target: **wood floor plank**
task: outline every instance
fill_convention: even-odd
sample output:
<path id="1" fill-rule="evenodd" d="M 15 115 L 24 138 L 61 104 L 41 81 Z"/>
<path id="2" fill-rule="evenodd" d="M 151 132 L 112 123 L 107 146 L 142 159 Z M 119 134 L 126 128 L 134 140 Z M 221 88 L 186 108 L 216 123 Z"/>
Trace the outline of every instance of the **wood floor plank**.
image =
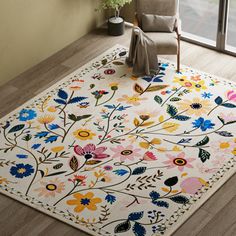
<path id="1" fill-rule="evenodd" d="M 127 29 L 123 36 L 115 37 L 107 36 L 105 27 L 94 31 L 73 43 L 49 58 L 0 87 L 0 117 L 5 115 L 25 102 L 37 94 L 41 92 L 59 80 L 69 73 L 83 65 L 102 53 L 102 52 L 118 43 L 128 47 L 131 34 L 131 29 Z M 184 224 L 176 231 L 175 236 L 215 236 L 231 236 L 235 235 L 236 229 L 235 221 L 236 217 L 236 190 L 235 186 L 236 176 L 234 176 L 216 193 Z M 43 236 L 47 235 L 68 236 L 83 236 L 87 234 L 54 219 L 20 203 L 7 197 L 0 195 L 0 236 L 33 236 L 38 235 Z M 222 77 L 236 81 L 236 58 L 185 42 L 181 42 L 181 63 L 206 72 Z M 171 60 L 176 61 L 176 56 L 160 56 Z"/>

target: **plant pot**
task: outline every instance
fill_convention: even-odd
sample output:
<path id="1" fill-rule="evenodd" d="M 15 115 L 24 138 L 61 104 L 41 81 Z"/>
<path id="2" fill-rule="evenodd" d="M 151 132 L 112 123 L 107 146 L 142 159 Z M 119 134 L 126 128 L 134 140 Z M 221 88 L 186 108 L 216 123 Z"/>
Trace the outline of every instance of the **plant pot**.
<path id="1" fill-rule="evenodd" d="M 124 27 L 125 29 L 124 19 L 121 17 L 111 17 L 110 19 L 109 17 L 108 24 L 108 34 L 114 36 L 119 36 L 124 34 Z"/>

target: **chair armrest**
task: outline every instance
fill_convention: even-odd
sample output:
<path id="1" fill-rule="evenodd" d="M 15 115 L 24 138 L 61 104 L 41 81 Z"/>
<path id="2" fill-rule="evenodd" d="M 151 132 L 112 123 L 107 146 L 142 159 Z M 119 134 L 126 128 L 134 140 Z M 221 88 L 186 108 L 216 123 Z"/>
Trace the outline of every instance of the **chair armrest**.
<path id="1" fill-rule="evenodd" d="M 179 18 L 177 18 L 175 24 L 175 30 L 178 36 L 180 36 L 182 34 L 182 30 L 181 21 Z"/>
<path id="2" fill-rule="evenodd" d="M 139 35 L 140 31 L 139 29 L 135 27 L 134 29 L 134 33 L 137 35 Z"/>
<path id="3" fill-rule="evenodd" d="M 135 13 L 135 17 L 134 20 L 133 25 L 138 27 L 139 26 L 138 22 L 137 13 Z"/>

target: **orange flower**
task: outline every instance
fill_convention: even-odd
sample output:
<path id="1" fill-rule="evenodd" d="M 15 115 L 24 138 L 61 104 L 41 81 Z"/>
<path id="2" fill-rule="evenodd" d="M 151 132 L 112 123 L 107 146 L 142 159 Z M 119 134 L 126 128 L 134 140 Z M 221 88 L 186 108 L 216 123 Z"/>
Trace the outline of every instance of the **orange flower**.
<path id="1" fill-rule="evenodd" d="M 74 211 L 78 213 L 83 211 L 86 207 L 89 210 L 93 211 L 97 210 L 97 208 L 96 204 L 100 203 L 102 202 L 101 198 L 94 198 L 94 193 L 90 192 L 89 192 L 84 195 L 80 193 L 77 193 L 73 194 L 73 197 L 76 199 L 68 200 L 67 203 L 69 205 L 75 205 Z"/>

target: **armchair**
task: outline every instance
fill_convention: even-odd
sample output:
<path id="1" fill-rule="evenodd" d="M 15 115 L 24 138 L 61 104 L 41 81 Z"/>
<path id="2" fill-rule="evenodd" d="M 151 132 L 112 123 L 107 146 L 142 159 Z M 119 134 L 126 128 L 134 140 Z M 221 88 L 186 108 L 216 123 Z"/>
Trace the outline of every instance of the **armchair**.
<path id="1" fill-rule="evenodd" d="M 134 24 L 143 30 L 142 25 L 142 18 L 143 14 L 150 14 L 162 16 L 174 16 L 175 18 L 174 28 L 173 32 L 145 32 L 156 44 L 158 55 L 177 55 L 177 73 L 180 69 L 180 44 L 181 26 L 181 22 L 179 18 L 179 0 L 136 0 L 136 9 L 135 20 Z"/>

